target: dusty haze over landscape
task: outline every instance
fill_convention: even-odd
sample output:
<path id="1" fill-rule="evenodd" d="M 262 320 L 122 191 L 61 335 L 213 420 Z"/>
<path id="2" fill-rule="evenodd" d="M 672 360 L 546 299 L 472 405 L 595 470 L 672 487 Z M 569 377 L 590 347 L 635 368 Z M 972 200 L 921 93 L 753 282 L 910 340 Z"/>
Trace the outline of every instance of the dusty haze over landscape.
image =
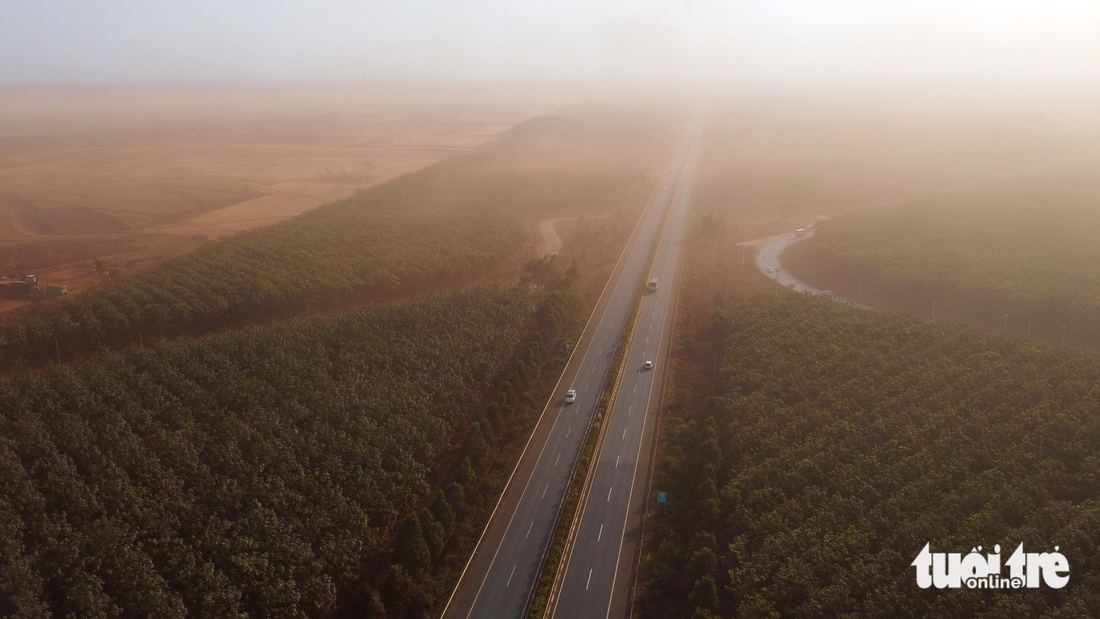
<path id="1" fill-rule="evenodd" d="M 101 82 L 308 79 L 480 79 L 539 80 L 676 79 L 792 81 L 882 81 L 941 80 L 971 82 L 1065 81 L 1094 83 L 1100 71 L 1100 8 L 1095 3 L 1075 1 L 878 2 L 863 0 L 823 3 L 800 0 L 689 0 L 518 2 L 495 0 L 455 3 L 430 0 L 397 3 L 324 0 L 313 2 L 238 1 L 73 3 L 62 0 L 12 0 L 0 7 L 0 82 Z"/>
<path id="2" fill-rule="evenodd" d="M 1100 9 L 1086 3 L 938 2 L 900 5 L 855 1 L 822 5 L 804 2 L 624 2 L 508 3 L 492 0 L 471 3 L 243 2 L 121 2 L 98 6 L 17 0 L 0 6 L 0 276 L 35 272 L 78 293 L 109 271 L 131 274 L 230 234 L 279 221 L 455 154 L 472 152 L 522 121 L 586 100 L 709 101 L 729 140 L 713 166 L 739 189 L 729 195 L 701 193 L 718 210 L 749 204 L 763 212 L 840 212 L 871 207 L 1091 157 L 1100 111 L 1095 75 L 1100 74 Z M 0 314 L 24 303 L 0 301 Z"/>
<path id="3" fill-rule="evenodd" d="M 69 88 L 0 91 L 0 217 L 0 277 L 34 273 L 47 282 L 79 292 L 111 270 L 124 276 L 232 233 L 274 223 L 458 153 L 471 152 L 520 122 L 553 108 L 547 105 L 430 103 L 392 104 L 356 89 L 287 87 L 238 87 L 209 89 Z M 25 306 L 26 300 L 0 300 L 0 313 Z"/>
<path id="4" fill-rule="evenodd" d="M 1100 616 L 1100 3 L 1068 0 L 832 0 L 192 0 L 0 0 L 0 617 L 296 617 L 314 619 L 715 619 L 719 617 L 944 617 L 964 619 Z M 1007 580 L 984 548 L 1006 548 Z M 1026 545 L 1027 588 L 1017 572 Z"/>

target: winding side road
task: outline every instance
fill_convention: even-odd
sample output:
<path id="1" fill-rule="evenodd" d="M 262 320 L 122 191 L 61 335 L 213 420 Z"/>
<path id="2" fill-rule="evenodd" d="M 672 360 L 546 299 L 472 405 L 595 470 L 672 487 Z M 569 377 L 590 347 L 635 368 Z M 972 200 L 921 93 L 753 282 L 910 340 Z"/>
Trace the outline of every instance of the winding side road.
<path id="1" fill-rule="evenodd" d="M 866 309 L 874 309 L 870 306 L 837 296 L 829 291 L 820 289 L 802 281 L 783 268 L 779 258 L 780 254 L 786 247 L 799 240 L 794 232 L 790 232 L 766 239 L 756 254 L 755 263 L 758 269 L 767 277 L 782 286 L 800 292 L 805 292 L 816 295 L 824 295 L 841 302 L 846 302 L 858 307 Z"/>
<path id="2" fill-rule="evenodd" d="M 539 223 L 539 229 L 543 237 L 545 246 L 544 256 L 551 256 L 559 253 L 563 244 L 563 241 L 557 231 L 556 226 L 560 221 L 574 220 L 578 218 L 574 217 L 560 217 L 544 220 Z"/>

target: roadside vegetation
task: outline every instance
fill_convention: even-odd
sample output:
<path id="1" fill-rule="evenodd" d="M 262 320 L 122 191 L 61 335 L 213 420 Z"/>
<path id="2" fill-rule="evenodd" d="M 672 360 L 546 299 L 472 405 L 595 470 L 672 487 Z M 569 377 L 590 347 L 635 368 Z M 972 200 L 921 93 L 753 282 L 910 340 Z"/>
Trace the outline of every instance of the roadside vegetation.
<path id="1" fill-rule="evenodd" d="M 343 606 L 358 616 L 418 617 L 432 607 L 461 562 L 479 528 L 476 521 L 499 484 L 508 444 L 526 436 L 547 382 L 571 346 L 566 337 L 582 313 L 578 297 L 560 289 L 532 296 L 527 286 L 477 290 L 405 304 L 267 326 L 112 357 L 100 363 L 25 375 L 0 382 L 0 529 L 4 530 L 0 579 L 0 616 L 324 616 Z M 569 282 L 558 272 L 558 288 Z"/>
<path id="2" fill-rule="evenodd" d="M 127 280 L 105 285 L 61 307 L 38 312 L 0 331 L 0 366 L 7 368 L 70 360 L 80 355 L 181 334 L 197 334 L 259 321 L 442 289 L 481 278 L 514 279 L 526 258 L 519 253 L 529 240 L 528 225 L 550 214 L 638 214 L 672 148 L 682 118 L 666 113 L 619 113 L 598 109 L 579 109 L 527 122 L 481 153 L 450 159 L 282 223 L 231 237 Z"/>
<path id="3" fill-rule="evenodd" d="M 1091 347 L 1100 346 L 1100 208 L 1100 187 L 1094 165 L 1028 176 L 898 207 L 871 210 L 822 222 L 812 237 L 791 246 L 783 255 L 784 264 L 802 279 L 863 302 L 913 310 L 923 315 L 953 318 L 1031 338 Z"/>
<path id="4" fill-rule="evenodd" d="M 1047 347 L 977 330 L 957 322 L 933 322 L 910 314 L 864 311 L 819 298 L 771 290 L 761 278 L 743 281 L 741 292 L 733 291 L 737 260 L 710 235 L 699 233 L 692 239 L 681 309 L 669 416 L 663 419 L 653 490 L 668 492 L 666 505 L 650 504 L 637 609 L 642 617 L 1080 617 L 1100 612 L 1100 566 L 1095 555 L 1100 527 L 1100 487 L 1096 485 L 1100 416 L 1095 386 L 1100 383 L 1100 362 L 1094 354 Z M 1067 588 L 1020 591 L 994 596 L 985 591 L 918 589 L 911 561 L 929 541 L 936 551 L 967 553 L 974 546 L 1023 544 L 1033 552 L 1051 551 L 1056 544 L 1069 559 L 1072 577 Z"/>

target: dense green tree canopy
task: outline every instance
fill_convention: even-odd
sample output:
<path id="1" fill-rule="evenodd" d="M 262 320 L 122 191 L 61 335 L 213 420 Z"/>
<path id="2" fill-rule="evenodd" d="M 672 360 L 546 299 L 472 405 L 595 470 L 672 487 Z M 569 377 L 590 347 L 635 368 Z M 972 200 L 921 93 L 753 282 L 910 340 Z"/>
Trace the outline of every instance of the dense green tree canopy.
<path id="1" fill-rule="evenodd" d="M 900 313 L 868 312 L 802 294 L 735 299 L 717 312 L 709 333 L 722 350 L 715 394 L 668 420 L 663 459 L 655 485 L 669 492 L 668 508 L 658 512 L 642 610 L 649 617 L 1000 617 L 1081 616 L 1100 612 L 1100 365 L 1096 355 L 1038 346 L 953 323 L 931 322 Z M 1024 544 L 1032 552 L 1050 552 L 1057 543 L 1069 558 L 1072 579 L 1066 588 L 1002 592 L 919 589 L 910 562 L 929 541 L 936 551 L 965 553 L 976 546 Z"/>
<path id="2" fill-rule="evenodd" d="M 366 566 L 390 561 L 387 545 L 400 523 L 428 500 L 427 471 L 483 408 L 486 385 L 516 351 L 526 324 L 533 319 L 534 303 L 526 286 L 478 290 L 407 304 L 258 327 L 104 359 L 101 363 L 20 375 L 0 383 L 0 616 L 147 617 L 319 616 L 332 609 L 338 592 L 358 583 Z M 426 515 L 406 526 L 411 543 L 399 547 L 399 559 L 417 570 L 441 542 L 441 524 Z M 449 503 L 436 502 L 441 517 L 454 517 Z"/>

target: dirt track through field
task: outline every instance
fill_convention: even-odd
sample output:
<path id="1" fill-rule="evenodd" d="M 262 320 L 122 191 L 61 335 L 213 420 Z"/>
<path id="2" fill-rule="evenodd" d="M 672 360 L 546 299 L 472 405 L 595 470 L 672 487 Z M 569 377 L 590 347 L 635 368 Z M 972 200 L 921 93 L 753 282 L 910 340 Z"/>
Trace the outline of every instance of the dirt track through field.
<path id="1" fill-rule="evenodd" d="M 542 235 L 544 247 L 543 256 L 549 256 L 557 255 L 560 251 L 563 244 L 563 240 L 556 229 L 558 222 L 576 220 L 578 217 L 561 217 L 544 220 L 539 223 L 539 229 Z"/>

